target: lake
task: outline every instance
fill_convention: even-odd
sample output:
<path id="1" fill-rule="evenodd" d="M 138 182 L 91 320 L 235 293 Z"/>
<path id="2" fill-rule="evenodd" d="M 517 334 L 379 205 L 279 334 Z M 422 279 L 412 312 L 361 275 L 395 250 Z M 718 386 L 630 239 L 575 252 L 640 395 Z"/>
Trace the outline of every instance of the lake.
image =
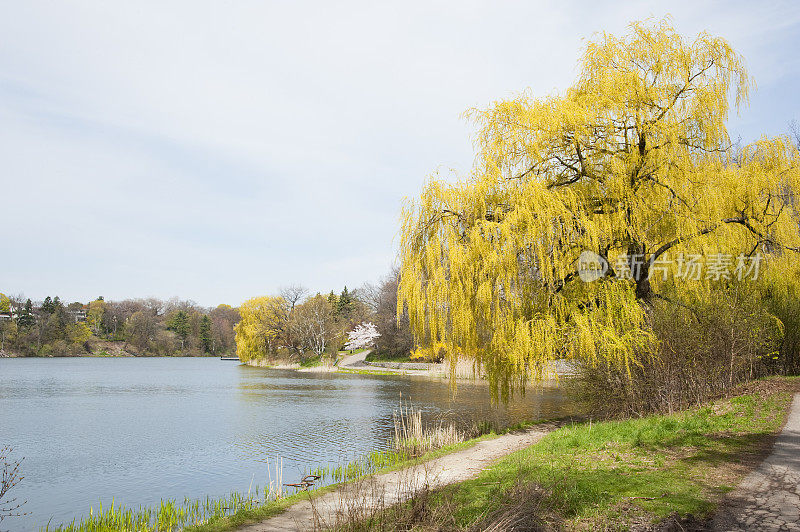
<path id="1" fill-rule="evenodd" d="M 247 491 L 250 484 L 267 484 L 267 458 L 272 465 L 277 455 L 283 459 L 283 482 L 296 482 L 308 469 L 323 465 L 337 465 L 385 445 L 392 431 L 392 412 L 409 400 L 429 418 L 452 417 L 465 423 L 487 419 L 502 425 L 532 419 L 557 417 L 571 413 L 570 404 L 558 389 L 535 391 L 502 407 L 491 407 L 486 385 L 461 383 L 453 398 L 447 382 L 419 377 L 310 373 L 253 368 L 214 358 L 106 358 L 0 359 L 0 444 L 13 446 L 15 458 L 23 458 L 22 473 L 25 477 L 12 493 L 25 503 L 26 517 L 5 519 L 0 528 L 16 531 L 36 530 L 50 520 L 54 525 L 88 514 L 89 507 L 114 502 L 129 506 L 150 505 L 167 498 L 221 497 L 234 490 Z"/>

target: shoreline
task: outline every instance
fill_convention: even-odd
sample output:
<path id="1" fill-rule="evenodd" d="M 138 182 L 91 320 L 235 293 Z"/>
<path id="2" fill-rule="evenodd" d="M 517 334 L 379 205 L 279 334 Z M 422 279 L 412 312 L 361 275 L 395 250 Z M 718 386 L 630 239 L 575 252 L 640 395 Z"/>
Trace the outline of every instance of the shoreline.
<path id="1" fill-rule="evenodd" d="M 10 353 L 0 353 L 0 359 L 66 359 L 85 358 L 89 359 L 102 358 L 219 358 L 223 355 L 189 355 L 185 354 L 175 355 L 164 355 L 158 354 L 154 355 L 136 354 L 129 353 L 123 354 L 112 354 L 90 353 L 85 353 L 77 355 L 21 355 Z"/>
<path id="2" fill-rule="evenodd" d="M 369 351 L 353 355 L 348 355 L 341 357 L 338 364 L 334 364 L 305 367 L 298 363 L 289 363 L 281 362 L 273 363 L 260 359 L 249 360 L 240 364 L 259 368 L 296 371 L 302 373 L 333 373 L 386 376 L 391 375 L 414 376 L 437 379 L 450 379 L 454 372 L 455 382 L 474 382 L 487 383 L 488 381 L 484 376 L 475 374 L 472 363 L 461 359 L 452 373 L 449 363 L 389 362 L 376 362 L 364 360 Z M 557 360 L 552 366 L 550 375 L 537 384 L 543 386 L 557 386 L 561 378 L 573 377 L 577 372 L 573 364 L 566 360 Z M 428 368 L 418 368 L 424 365 Z"/>
<path id="3" fill-rule="evenodd" d="M 788 417 L 793 395 L 800 391 L 800 379 L 775 378 L 760 380 L 727 396 L 676 413 L 604 421 L 579 419 L 545 420 L 479 436 L 358 477 L 276 500 L 265 500 L 265 495 L 242 493 L 219 501 L 231 510 L 216 514 L 216 500 L 207 500 L 190 531 L 219 532 L 253 526 L 250 530 L 268 530 L 278 524 L 319 518 L 335 526 L 341 502 L 352 501 L 363 517 L 373 515 L 390 523 L 397 515 L 407 519 L 399 502 L 414 500 L 432 510 L 421 515 L 447 516 L 466 528 L 516 510 L 533 496 L 552 510 L 540 515 L 557 523 L 584 528 L 611 524 L 658 523 L 670 518 L 685 524 L 704 522 L 718 509 L 724 508 L 726 493 L 760 462 L 761 453 L 771 452 L 773 439 Z M 88 520 L 130 513 L 131 519 L 147 513 L 117 506 Z M 166 506 L 171 513 L 180 512 L 182 502 L 169 500 Z M 404 487 L 403 501 L 382 495 L 397 495 L 397 487 Z M 90 530 L 84 517 L 76 530 Z M 529 440 L 536 432 L 546 432 L 539 441 Z M 565 504 L 574 505 L 574 512 L 561 513 Z M 711 449 L 728 457 L 720 463 Z M 515 492 L 513 486 L 529 487 Z M 628 509 L 621 518 L 618 509 Z M 66 531 L 66 526 L 49 529 Z"/>
<path id="4" fill-rule="evenodd" d="M 449 378 L 449 369 L 446 364 L 425 364 L 432 367 L 425 369 L 394 367 L 387 367 L 374 363 L 361 360 L 353 364 L 345 364 L 345 360 L 350 357 L 343 357 L 339 364 L 327 364 L 315 366 L 305 367 L 298 363 L 291 363 L 279 362 L 273 363 L 263 360 L 252 360 L 241 363 L 246 366 L 268 369 L 296 371 L 300 373 L 329 373 L 375 375 L 395 375 L 418 376 L 433 378 Z M 460 377 L 472 380 L 485 380 L 478 377 Z M 405 363 L 392 363 L 397 367 Z M 409 364 L 419 365 L 419 363 L 409 362 Z"/>
<path id="5" fill-rule="evenodd" d="M 784 389 L 771 389 L 769 380 L 758 381 L 762 390 L 745 390 L 674 413 L 596 422 L 548 423 L 455 449 L 431 459 L 307 493 L 291 505 L 271 506 L 238 513 L 190 528 L 196 532 L 289 530 L 318 522 L 327 527 L 355 528 L 368 523 L 405 523 L 424 526 L 448 525 L 455 529 L 495 529 L 490 526 L 514 521 L 546 523 L 580 529 L 637 529 L 642 526 L 659 530 L 673 522 L 683 528 L 706 524 L 727 510 L 732 497 L 728 492 L 759 467 L 760 461 L 781 451 L 772 445 L 792 412 L 800 416 L 800 380 L 772 380 Z M 498 451 L 489 458 L 482 447 L 494 447 Z M 506 441 L 511 434 L 521 439 L 517 442 Z M 708 452 L 711 448 L 725 457 Z"/>

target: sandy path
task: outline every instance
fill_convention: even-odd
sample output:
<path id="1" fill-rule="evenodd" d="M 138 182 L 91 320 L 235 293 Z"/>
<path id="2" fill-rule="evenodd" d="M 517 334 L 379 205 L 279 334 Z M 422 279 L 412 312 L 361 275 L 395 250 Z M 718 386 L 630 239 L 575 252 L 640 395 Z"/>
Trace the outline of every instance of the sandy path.
<path id="1" fill-rule="evenodd" d="M 741 531 L 750 530 L 769 531 L 800 530 L 800 393 L 794 397 L 787 423 L 776 441 L 772 452 L 757 469 L 747 476 L 743 481 L 729 496 L 727 501 L 713 519 L 712 529 L 720 531 Z"/>
<path id="2" fill-rule="evenodd" d="M 351 355 L 345 357 L 339 362 L 338 367 L 346 368 L 347 367 L 359 367 L 372 368 L 365 363 L 365 359 L 367 355 L 372 351 L 368 350 L 362 352 Z"/>
<path id="3" fill-rule="evenodd" d="M 321 523 L 327 526 L 333 526 L 342 514 L 349 513 L 355 508 L 362 512 L 383 507 L 409 499 L 415 492 L 427 488 L 431 489 L 474 478 L 484 469 L 498 459 L 512 452 L 531 445 L 540 439 L 554 427 L 548 425 L 539 425 L 529 430 L 503 435 L 494 439 L 483 441 L 467 449 L 403 470 L 372 476 L 365 480 L 346 484 L 335 491 L 322 496 L 310 501 L 299 502 L 290 507 L 282 514 L 258 523 L 244 527 L 240 530 L 251 532 L 310 530 Z"/>

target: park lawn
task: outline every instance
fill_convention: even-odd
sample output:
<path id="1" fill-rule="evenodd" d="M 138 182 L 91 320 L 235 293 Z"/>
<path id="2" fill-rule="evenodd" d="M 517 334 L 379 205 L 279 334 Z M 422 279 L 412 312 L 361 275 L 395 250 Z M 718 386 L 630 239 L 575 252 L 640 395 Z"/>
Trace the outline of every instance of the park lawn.
<path id="1" fill-rule="evenodd" d="M 634 525 L 661 521 L 668 517 L 702 519 L 708 517 L 724 494 L 732 489 L 769 448 L 774 436 L 783 425 L 792 397 L 800 382 L 796 379 L 774 378 L 750 384 L 743 394 L 675 414 L 597 423 L 591 422 L 563 427 L 549 434 L 536 444 L 506 457 L 474 479 L 445 488 L 429 495 L 427 503 L 433 507 L 431 515 L 452 515 L 450 526 L 465 528 L 526 512 L 535 520 L 572 530 L 627 529 Z M 447 505 L 448 512 L 435 512 L 436 505 Z"/>

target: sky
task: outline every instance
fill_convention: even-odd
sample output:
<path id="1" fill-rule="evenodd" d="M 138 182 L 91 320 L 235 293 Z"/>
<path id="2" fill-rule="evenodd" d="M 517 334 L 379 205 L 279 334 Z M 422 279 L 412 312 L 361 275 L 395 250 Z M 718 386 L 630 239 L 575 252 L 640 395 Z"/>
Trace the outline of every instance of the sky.
<path id="1" fill-rule="evenodd" d="M 295 283 L 323 293 L 379 280 L 395 261 L 400 208 L 433 173 L 464 175 L 472 165 L 474 128 L 461 114 L 529 89 L 537 97 L 565 90 L 575 80 L 580 50 L 597 32 L 622 33 L 631 21 L 668 15 L 685 37 L 704 30 L 725 38 L 744 56 L 758 87 L 746 108 L 728 122 L 731 134 L 746 141 L 787 132 L 790 120 L 800 120 L 800 2 L 608 2 L 562 0 L 553 2 L 451 1 L 356 2 L 239 0 L 79 1 L 0 0 L 0 292 L 39 299 L 56 294 L 66 301 L 150 297 L 191 299 L 202 305 L 233 304 Z"/>

